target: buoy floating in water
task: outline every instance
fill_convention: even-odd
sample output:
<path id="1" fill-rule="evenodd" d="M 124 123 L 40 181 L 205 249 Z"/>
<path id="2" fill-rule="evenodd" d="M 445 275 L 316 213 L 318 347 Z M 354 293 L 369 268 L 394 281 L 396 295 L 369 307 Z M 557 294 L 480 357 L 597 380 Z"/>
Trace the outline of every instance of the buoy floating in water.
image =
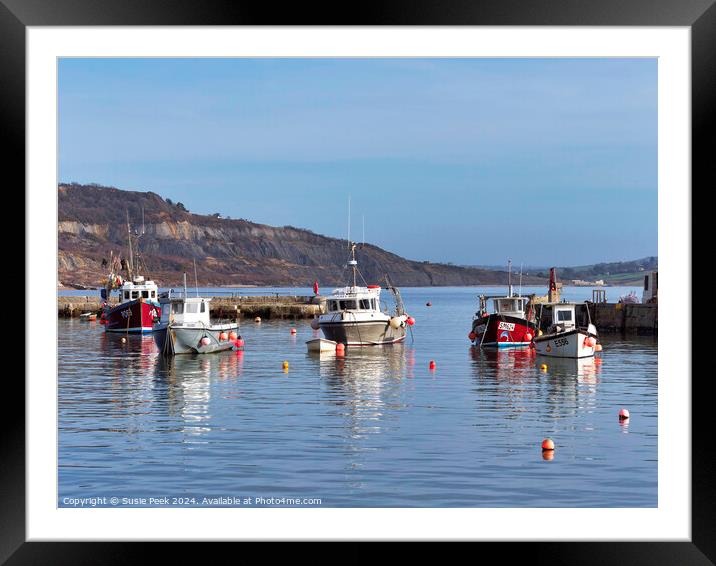
<path id="1" fill-rule="evenodd" d="M 282 366 L 284 370 L 285 370 L 289 368 L 289 362 L 284 360 Z"/>
<path id="2" fill-rule="evenodd" d="M 547 364 L 541 364 L 540 366 L 540 370 L 543 371 L 547 371 L 548 369 L 548 368 Z"/>
<path id="3" fill-rule="evenodd" d="M 436 368 L 436 364 L 434 360 L 430 360 L 429 365 L 429 369 L 431 370 L 435 370 Z"/>
<path id="4" fill-rule="evenodd" d="M 120 340 L 121 344 L 122 342 L 123 344 L 127 342 L 127 339 L 124 337 L 123 336 Z"/>
<path id="5" fill-rule="evenodd" d="M 630 418 L 630 414 L 628 410 L 624 408 L 622 408 L 619 412 L 619 420 L 626 420 Z"/>
<path id="6" fill-rule="evenodd" d="M 290 333 L 291 335 L 295 335 L 297 332 L 296 328 L 291 328 Z"/>
<path id="7" fill-rule="evenodd" d="M 554 451 L 555 447 L 555 445 L 552 439 L 547 438 L 542 441 L 542 445 L 541 446 L 543 451 Z"/>
<path id="8" fill-rule="evenodd" d="M 257 316 L 256 318 L 255 316 L 254 322 L 259 323 L 261 322 L 261 317 Z"/>
<path id="9" fill-rule="evenodd" d="M 427 302 L 426 305 L 427 307 L 431 307 L 432 305 L 432 303 L 431 302 Z"/>

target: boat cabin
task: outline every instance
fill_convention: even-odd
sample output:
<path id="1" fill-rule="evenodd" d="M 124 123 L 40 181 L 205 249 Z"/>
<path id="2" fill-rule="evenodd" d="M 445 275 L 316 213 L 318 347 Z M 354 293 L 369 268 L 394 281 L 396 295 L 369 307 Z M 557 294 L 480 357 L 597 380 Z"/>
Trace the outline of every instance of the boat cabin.
<path id="1" fill-rule="evenodd" d="M 380 311 L 380 295 L 381 287 L 377 286 L 359 287 L 348 287 L 335 289 L 332 294 L 326 301 L 326 308 L 327 312 L 340 312 L 348 310 L 353 311 Z"/>
<path id="2" fill-rule="evenodd" d="M 596 334 L 596 329 L 591 321 L 588 305 L 585 303 L 576 303 L 562 302 L 558 303 L 546 304 L 543 306 L 551 311 L 550 331 L 563 332 L 578 329 L 586 329 L 591 333 Z"/>
<path id="3" fill-rule="evenodd" d="M 529 301 L 529 297 L 515 296 L 505 297 L 493 298 L 493 303 L 494 313 L 508 316 L 519 317 L 523 317 L 524 315 L 526 306 Z"/>
<path id="4" fill-rule="evenodd" d="M 160 323 L 165 324 L 172 323 L 184 326 L 210 326 L 210 298 L 198 297 L 177 297 L 165 296 L 160 299 L 161 309 L 161 316 Z"/>
<path id="5" fill-rule="evenodd" d="M 158 288 L 154 281 L 150 280 L 145 281 L 142 276 L 136 276 L 130 281 L 125 281 L 122 286 L 118 288 L 120 304 L 122 303 L 134 300 L 142 299 L 156 303 L 158 299 Z"/>

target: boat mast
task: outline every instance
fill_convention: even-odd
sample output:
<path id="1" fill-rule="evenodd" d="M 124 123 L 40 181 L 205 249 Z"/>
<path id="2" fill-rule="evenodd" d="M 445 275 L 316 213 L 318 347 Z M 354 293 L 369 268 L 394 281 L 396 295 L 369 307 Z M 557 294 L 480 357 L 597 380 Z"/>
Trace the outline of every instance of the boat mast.
<path id="1" fill-rule="evenodd" d="M 351 260 L 347 263 L 352 267 L 353 273 L 353 288 L 355 289 L 357 285 L 357 262 L 355 258 L 355 249 L 356 245 L 351 243 Z"/>
<path id="2" fill-rule="evenodd" d="M 509 297 L 513 296 L 513 293 L 511 281 L 511 259 L 509 259 L 508 262 L 508 295 Z"/>
<path id="3" fill-rule="evenodd" d="M 127 219 L 128 241 L 129 261 L 127 265 L 127 271 L 130 282 L 132 280 L 133 264 L 133 255 L 131 237 L 131 229 L 129 219 L 128 210 L 126 211 Z"/>

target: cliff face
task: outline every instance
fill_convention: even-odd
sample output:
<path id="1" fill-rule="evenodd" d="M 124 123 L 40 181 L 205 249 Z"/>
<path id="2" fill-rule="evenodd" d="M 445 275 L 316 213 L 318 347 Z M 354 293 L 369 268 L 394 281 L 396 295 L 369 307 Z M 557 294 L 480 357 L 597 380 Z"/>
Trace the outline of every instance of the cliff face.
<path id="1" fill-rule="evenodd" d="M 349 270 L 343 268 L 348 258 L 347 240 L 334 239 L 293 227 L 272 227 L 243 220 L 225 219 L 193 214 L 151 192 L 133 192 L 93 185 L 70 184 L 58 186 L 59 218 L 59 280 L 66 285 L 98 286 L 108 270 L 100 265 L 103 258 L 109 259 L 110 251 L 125 256 L 127 248 L 126 215 L 128 211 L 133 230 L 142 231 L 142 213 L 144 217 L 144 232 L 138 239 L 139 258 L 146 267 L 143 272 L 163 285 L 179 285 L 185 270 L 193 281 L 193 259 L 196 263 L 200 285 L 311 286 L 315 278 L 324 286 L 345 285 Z M 368 283 L 377 283 L 386 273 L 397 286 L 429 286 L 506 284 L 507 273 L 408 260 L 367 243 L 357 249 L 360 270 Z M 523 284 L 545 283 L 543 278 L 523 277 Z"/>

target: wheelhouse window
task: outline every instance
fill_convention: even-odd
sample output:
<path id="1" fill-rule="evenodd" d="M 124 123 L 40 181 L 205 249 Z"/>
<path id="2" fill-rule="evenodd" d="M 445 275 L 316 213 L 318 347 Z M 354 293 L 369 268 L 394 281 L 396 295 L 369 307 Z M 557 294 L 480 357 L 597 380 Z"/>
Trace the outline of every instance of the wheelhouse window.
<path id="1" fill-rule="evenodd" d="M 130 292 L 125 290 L 124 295 L 125 300 L 131 299 L 130 298 Z"/>
<path id="2" fill-rule="evenodd" d="M 361 299 L 360 302 L 360 308 L 363 310 L 370 310 L 371 308 L 372 300 L 368 299 Z"/>
<path id="3" fill-rule="evenodd" d="M 199 304 L 197 303 L 187 303 L 186 306 L 186 312 L 191 314 L 195 314 L 199 312 Z"/>
<path id="4" fill-rule="evenodd" d="M 561 322 L 571 322 L 572 320 L 572 312 L 567 310 L 559 310 L 557 313 L 557 320 Z"/>
<path id="5" fill-rule="evenodd" d="M 339 301 L 339 310 L 346 310 L 350 309 L 353 310 L 357 309 L 357 302 L 354 300 L 341 300 L 343 301 Z"/>
<path id="6" fill-rule="evenodd" d="M 206 304 L 207 303 L 203 302 L 201 303 L 200 312 L 203 313 L 205 312 Z"/>
<path id="7" fill-rule="evenodd" d="M 183 314 L 184 310 L 184 304 L 182 303 L 173 303 L 172 306 L 172 312 L 175 314 Z"/>
<path id="8" fill-rule="evenodd" d="M 145 290 L 146 291 L 142 291 L 142 297 L 145 298 L 149 298 L 149 291 Z"/>
<path id="9" fill-rule="evenodd" d="M 139 291 L 132 291 L 131 294 L 132 299 L 138 299 L 139 297 Z"/>

